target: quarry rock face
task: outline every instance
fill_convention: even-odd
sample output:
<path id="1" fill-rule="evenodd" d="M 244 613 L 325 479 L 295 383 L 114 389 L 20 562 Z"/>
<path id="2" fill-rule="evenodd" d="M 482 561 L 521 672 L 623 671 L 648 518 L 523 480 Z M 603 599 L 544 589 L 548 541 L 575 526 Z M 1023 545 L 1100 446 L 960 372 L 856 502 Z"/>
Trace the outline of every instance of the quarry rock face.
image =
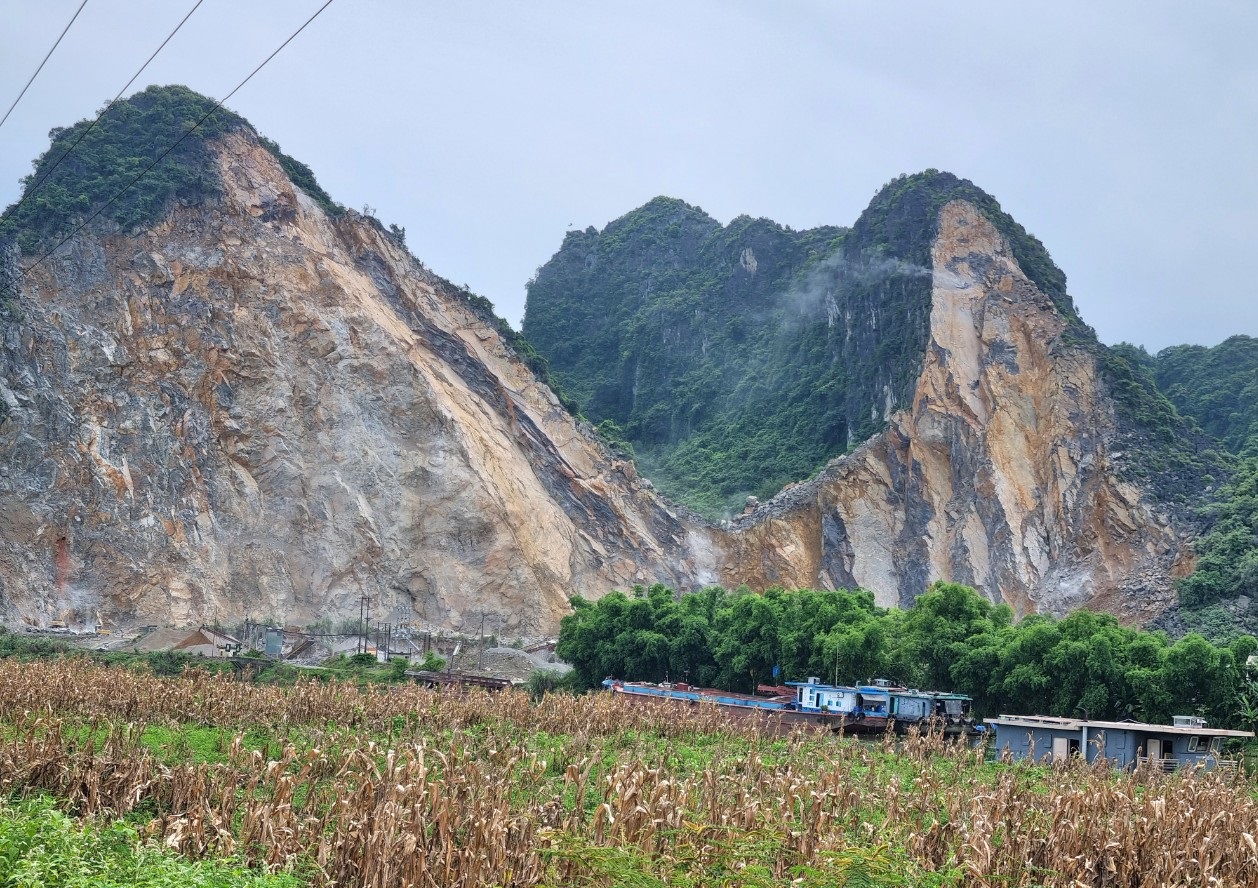
<path id="1" fill-rule="evenodd" d="M 429 272 L 374 221 L 350 212 L 333 220 L 292 183 L 250 132 L 223 136 L 216 149 L 224 189 L 220 201 L 176 208 L 156 227 L 133 234 L 82 234 L 23 279 L 20 320 L 6 325 L 0 343 L 0 613 L 8 622 L 133 625 L 356 617 L 364 596 L 381 622 L 423 621 L 456 629 L 485 628 L 504 637 L 554 632 L 574 593 L 595 599 L 612 588 L 659 581 L 685 591 L 704 585 L 864 586 L 884 605 L 907 604 L 936 578 L 966 582 L 1023 613 L 1092 606 L 1138 621 L 1169 604 L 1172 578 L 1192 560 L 1167 516 L 1142 491 L 1113 472 L 1115 420 L 1090 353 L 1063 340 L 1064 321 L 1019 268 L 1003 238 L 974 206 L 958 200 L 944 206 L 933 251 L 929 342 L 910 406 L 890 413 L 887 427 L 850 454 L 721 528 L 667 503 L 567 411 L 464 295 Z M 750 253 L 741 259 L 750 274 L 762 261 Z"/>
<path id="2" fill-rule="evenodd" d="M 370 598 L 373 619 L 477 628 L 508 636 L 554 631 L 572 593 L 596 597 L 613 587 L 657 580 L 684 587 L 716 578 L 702 530 L 689 527 L 568 413 L 459 292 L 427 271 L 372 220 L 351 212 L 333 221 L 293 184 L 250 132 L 225 136 L 216 149 L 224 185 L 222 201 L 176 209 L 155 227 L 136 235 L 81 235 L 25 278 L 20 320 L 6 327 L 0 350 L 0 390 L 8 413 L 0 424 L 0 599 L 8 621 L 180 625 L 251 618 L 299 622 L 357 616 L 363 595 Z"/>
<path id="3" fill-rule="evenodd" d="M 726 581 L 868 588 L 883 606 L 908 604 L 934 579 L 972 584 L 993 600 L 1008 602 L 1018 614 L 1040 611 L 1059 613 L 1080 607 L 1108 610 L 1137 623 L 1173 602 L 1172 577 L 1188 572 L 1192 558 L 1166 512 L 1114 470 L 1116 424 L 1113 408 L 1100 385 L 1093 353 L 1062 338 L 1066 323 L 1015 262 L 1005 241 L 985 217 L 966 201 L 952 201 L 943 207 L 932 251 L 932 297 L 929 344 L 910 407 L 893 413 L 887 428 L 849 455 L 832 461 L 817 479 L 793 487 L 735 522 L 723 542 L 722 578 Z"/>

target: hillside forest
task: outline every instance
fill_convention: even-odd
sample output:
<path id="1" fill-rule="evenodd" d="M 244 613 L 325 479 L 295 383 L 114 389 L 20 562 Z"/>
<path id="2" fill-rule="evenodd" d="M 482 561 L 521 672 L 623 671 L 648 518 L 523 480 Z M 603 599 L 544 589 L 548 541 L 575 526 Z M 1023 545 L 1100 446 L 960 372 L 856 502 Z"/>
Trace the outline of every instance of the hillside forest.
<path id="1" fill-rule="evenodd" d="M 609 440 L 636 456 L 642 470 L 669 496 L 715 519 L 739 511 L 748 495 L 770 496 L 787 483 L 809 477 L 827 461 L 866 440 L 883 426 L 890 411 L 906 405 L 922 364 L 930 319 L 930 247 L 941 206 L 960 197 L 978 205 L 1008 239 L 1022 266 L 1085 339 L 1088 334 L 1065 290 L 1065 278 L 1042 245 L 975 184 L 946 172 L 928 170 L 887 184 L 851 228 L 828 226 L 799 231 L 766 219 L 740 216 L 723 226 L 701 209 L 674 198 L 659 197 L 598 230 L 569 231 L 558 253 L 530 280 L 522 332 L 548 364 L 553 376 Z"/>
<path id="2" fill-rule="evenodd" d="M 869 591 L 769 589 L 763 594 L 712 587 L 679 597 L 663 585 L 611 593 L 596 602 L 573 598 L 574 613 L 563 620 L 557 654 L 574 666 L 576 681 L 588 689 L 609 675 L 626 680 L 678 681 L 750 693 L 760 683 L 772 684 L 814 676 L 840 683 L 864 682 L 879 676 L 909 687 L 952 690 L 973 696 L 976 711 L 984 716 L 1004 712 L 1168 722 L 1174 714 L 1202 714 L 1215 726 L 1233 725 L 1251 730 L 1258 724 L 1258 675 L 1245 664 L 1258 649 L 1258 638 L 1239 635 L 1227 646 L 1213 644 L 1194 632 L 1174 642 L 1164 633 L 1123 627 L 1112 615 L 1080 611 L 1062 619 L 1035 614 L 1015 623 L 1008 605 L 993 605 L 968 586 L 938 581 L 908 609 L 882 609 Z"/>

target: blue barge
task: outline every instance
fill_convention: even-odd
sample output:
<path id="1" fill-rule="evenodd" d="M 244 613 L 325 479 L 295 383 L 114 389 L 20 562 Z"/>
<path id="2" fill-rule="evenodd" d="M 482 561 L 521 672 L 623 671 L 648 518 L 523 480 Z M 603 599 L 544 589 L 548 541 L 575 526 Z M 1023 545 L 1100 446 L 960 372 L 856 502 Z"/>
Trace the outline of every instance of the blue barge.
<path id="1" fill-rule="evenodd" d="M 790 682 L 782 689 L 794 688 L 793 694 L 781 694 L 767 698 L 677 683 L 626 682 L 610 677 L 602 683 L 611 693 L 622 696 L 627 702 L 669 701 L 692 706 L 715 705 L 731 716 L 761 719 L 776 733 L 785 734 L 798 725 L 850 733 L 881 733 L 889 729 L 903 731 L 913 725 L 939 726 L 949 733 L 967 733 L 972 727 L 969 712 L 970 698 L 964 695 L 897 687 L 882 679 L 867 685 L 851 686 L 825 684 L 815 677 L 803 682 Z"/>

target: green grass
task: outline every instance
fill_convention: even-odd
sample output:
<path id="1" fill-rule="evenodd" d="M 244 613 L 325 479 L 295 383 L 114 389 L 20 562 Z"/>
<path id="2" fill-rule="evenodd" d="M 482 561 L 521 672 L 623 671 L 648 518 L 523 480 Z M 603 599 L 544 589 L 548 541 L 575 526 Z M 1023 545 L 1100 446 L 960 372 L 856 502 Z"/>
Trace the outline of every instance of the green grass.
<path id="1" fill-rule="evenodd" d="M 58 810 L 51 799 L 39 798 L 13 804 L 0 802 L 0 888 L 200 888 L 296 888 L 302 883 L 288 874 L 268 874 L 245 868 L 226 858 L 195 862 L 143 843 L 135 829 L 124 823 L 79 823 Z"/>

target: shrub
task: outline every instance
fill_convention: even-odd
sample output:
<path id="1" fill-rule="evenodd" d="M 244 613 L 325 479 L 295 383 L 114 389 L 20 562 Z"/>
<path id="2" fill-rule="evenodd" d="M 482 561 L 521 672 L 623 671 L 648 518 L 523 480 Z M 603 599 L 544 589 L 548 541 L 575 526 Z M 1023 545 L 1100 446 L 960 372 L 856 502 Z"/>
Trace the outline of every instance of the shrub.
<path id="1" fill-rule="evenodd" d="M 430 651 L 425 654 L 424 658 L 419 665 L 420 669 L 426 671 L 439 672 L 445 669 L 447 664 L 446 659 L 431 651 Z"/>

